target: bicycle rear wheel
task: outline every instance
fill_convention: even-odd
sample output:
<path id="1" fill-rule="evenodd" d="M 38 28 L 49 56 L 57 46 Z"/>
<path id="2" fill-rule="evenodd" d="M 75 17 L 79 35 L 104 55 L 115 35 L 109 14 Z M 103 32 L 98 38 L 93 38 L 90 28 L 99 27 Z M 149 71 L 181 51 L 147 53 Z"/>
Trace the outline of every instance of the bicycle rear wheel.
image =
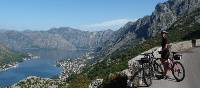
<path id="1" fill-rule="evenodd" d="M 148 64 L 146 64 L 143 70 L 143 79 L 146 86 L 148 87 L 152 85 L 152 67 Z"/>
<path id="2" fill-rule="evenodd" d="M 172 73 L 177 82 L 178 82 L 182 81 L 185 77 L 185 70 L 183 66 L 180 62 L 174 62 L 173 68 L 172 69 Z"/>
<path id="3" fill-rule="evenodd" d="M 141 68 L 136 72 L 134 74 L 129 81 L 131 82 L 128 84 L 128 87 L 135 88 L 136 88 L 142 85 L 143 83 L 143 69 Z"/>

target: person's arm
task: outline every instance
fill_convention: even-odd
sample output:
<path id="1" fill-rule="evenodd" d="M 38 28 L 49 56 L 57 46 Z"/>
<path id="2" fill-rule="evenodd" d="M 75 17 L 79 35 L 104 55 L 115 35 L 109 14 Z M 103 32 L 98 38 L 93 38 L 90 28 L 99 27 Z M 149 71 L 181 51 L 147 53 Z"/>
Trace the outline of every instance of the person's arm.
<path id="1" fill-rule="evenodd" d="M 163 48 L 168 49 L 169 47 L 168 38 L 166 36 L 165 41 L 165 47 Z"/>
<path id="2" fill-rule="evenodd" d="M 168 44 L 165 44 L 165 49 L 169 48 L 168 47 Z"/>

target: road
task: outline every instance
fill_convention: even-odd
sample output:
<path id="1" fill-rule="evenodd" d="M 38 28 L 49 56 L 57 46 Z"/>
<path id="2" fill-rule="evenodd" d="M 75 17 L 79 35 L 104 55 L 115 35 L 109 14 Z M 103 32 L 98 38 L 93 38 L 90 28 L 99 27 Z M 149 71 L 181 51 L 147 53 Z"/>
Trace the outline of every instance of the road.
<path id="1" fill-rule="evenodd" d="M 184 80 L 180 82 L 176 82 L 174 78 L 173 77 L 172 75 L 171 79 L 169 79 L 163 80 L 165 79 L 159 80 L 153 80 L 153 83 L 151 87 L 148 88 L 199 88 L 200 88 L 200 48 L 198 47 L 199 48 L 194 48 L 186 51 L 181 53 L 183 53 L 183 58 L 180 62 L 182 63 L 185 68 L 186 73 L 185 78 Z M 147 88 L 148 87 L 141 87 L 143 88 Z"/>

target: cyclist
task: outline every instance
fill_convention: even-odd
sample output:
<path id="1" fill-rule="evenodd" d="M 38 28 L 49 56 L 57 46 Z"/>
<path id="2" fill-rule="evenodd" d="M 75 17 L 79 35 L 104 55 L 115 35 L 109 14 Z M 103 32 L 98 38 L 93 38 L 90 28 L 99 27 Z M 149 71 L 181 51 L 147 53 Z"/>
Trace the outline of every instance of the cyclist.
<path id="1" fill-rule="evenodd" d="M 161 35 L 162 39 L 161 44 L 162 48 L 161 59 L 161 63 L 162 63 L 164 67 L 164 71 L 163 76 L 166 78 L 170 77 L 166 75 L 168 70 L 168 63 L 169 53 L 170 55 L 169 50 L 168 44 L 169 46 L 169 44 L 167 36 L 168 32 L 166 31 L 161 31 Z"/>

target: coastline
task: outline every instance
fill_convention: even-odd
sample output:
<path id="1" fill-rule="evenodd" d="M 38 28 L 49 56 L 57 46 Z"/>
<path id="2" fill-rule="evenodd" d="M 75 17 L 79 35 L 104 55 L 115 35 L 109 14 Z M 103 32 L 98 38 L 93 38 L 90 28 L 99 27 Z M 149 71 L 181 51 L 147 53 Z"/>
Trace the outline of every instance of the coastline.
<path id="1" fill-rule="evenodd" d="M 18 67 L 19 63 L 22 63 L 17 61 L 16 62 L 8 63 L 10 64 L 5 64 L 1 66 L 0 67 L 0 72 L 6 71 L 10 69 Z M 22 62 L 34 59 L 37 59 L 41 57 L 37 56 L 33 56 L 32 54 L 30 55 L 29 53 L 28 57 L 26 57 L 22 58 Z"/>
<path id="2" fill-rule="evenodd" d="M 18 67 L 19 63 L 20 62 L 13 62 L 15 63 L 7 64 L 6 64 L 0 67 L 0 72 L 6 71 L 10 69 Z"/>
<path id="3" fill-rule="evenodd" d="M 69 84 L 66 81 L 69 76 L 73 73 L 79 73 L 81 72 L 83 67 L 85 66 L 87 61 L 93 58 L 94 57 L 89 55 L 92 53 L 87 53 L 79 57 L 72 59 L 65 59 L 63 58 L 62 60 L 58 60 L 54 66 L 56 67 L 60 67 L 62 69 L 59 75 L 56 76 L 58 77 L 52 78 L 54 77 L 50 78 L 46 78 L 35 76 L 29 76 L 21 80 L 10 86 L 12 88 L 19 87 L 23 86 L 23 87 L 27 85 L 32 85 L 36 87 L 41 86 L 39 85 L 51 86 L 50 84 L 54 83 L 54 87 L 59 85 L 63 85 L 63 84 L 67 86 Z"/>
<path id="4" fill-rule="evenodd" d="M 61 81 L 65 81 L 73 74 L 77 74 L 81 73 L 84 68 L 88 63 L 90 60 L 94 58 L 93 54 L 92 56 L 93 52 L 87 52 L 87 53 L 75 59 L 68 59 L 70 58 L 66 59 L 63 59 L 59 61 L 58 60 L 56 66 L 59 67 L 63 68 L 62 69 L 60 76 L 59 74 L 59 79 L 63 80 Z"/>

